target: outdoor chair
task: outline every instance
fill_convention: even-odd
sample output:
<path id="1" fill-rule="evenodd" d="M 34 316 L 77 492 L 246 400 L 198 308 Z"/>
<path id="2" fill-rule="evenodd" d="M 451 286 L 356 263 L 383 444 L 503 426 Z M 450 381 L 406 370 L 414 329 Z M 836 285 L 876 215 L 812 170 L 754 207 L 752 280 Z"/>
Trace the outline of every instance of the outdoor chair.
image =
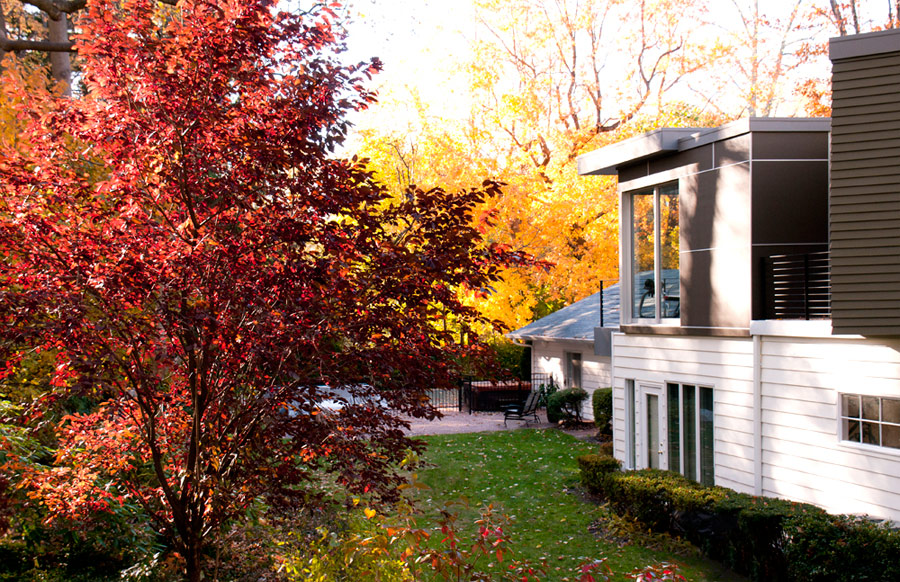
<path id="1" fill-rule="evenodd" d="M 535 391 L 531 391 L 525 401 L 521 404 L 507 406 L 504 412 L 504 427 L 508 419 L 517 420 L 525 420 L 527 425 L 532 418 L 535 422 L 539 422 L 537 411 L 540 400 L 539 392 Z"/>

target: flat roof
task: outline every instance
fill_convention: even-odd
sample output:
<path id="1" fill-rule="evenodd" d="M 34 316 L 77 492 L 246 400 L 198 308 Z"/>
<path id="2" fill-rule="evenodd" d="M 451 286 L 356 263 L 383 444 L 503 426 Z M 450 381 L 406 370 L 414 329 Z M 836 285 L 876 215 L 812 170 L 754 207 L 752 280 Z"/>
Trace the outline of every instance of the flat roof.
<path id="1" fill-rule="evenodd" d="M 831 118 L 763 118 L 756 117 L 740 119 L 722 126 L 711 128 L 662 128 L 601 148 L 578 157 L 578 175 L 617 175 L 619 166 L 661 156 L 665 154 L 689 150 L 700 146 L 753 132 L 761 133 L 768 132 L 829 132 L 831 127 Z"/>
<path id="2" fill-rule="evenodd" d="M 893 52 L 900 52 L 900 29 L 888 29 L 890 30 L 879 31 L 829 39 L 829 56 L 832 61 Z"/>

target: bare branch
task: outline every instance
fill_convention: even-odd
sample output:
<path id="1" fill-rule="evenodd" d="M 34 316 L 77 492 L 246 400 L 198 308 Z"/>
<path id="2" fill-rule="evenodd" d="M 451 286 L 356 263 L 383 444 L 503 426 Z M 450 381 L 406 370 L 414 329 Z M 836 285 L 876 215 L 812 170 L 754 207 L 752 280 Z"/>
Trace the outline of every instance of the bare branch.
<path id="1" fill-rule="evenodd" d="M 23 51 L 60 52 L 74 52 L 74 43 L 68 42 L 56 42 L 27 40 L 11 39 L 0 36 L 0 50 L 10 52 Z"/>

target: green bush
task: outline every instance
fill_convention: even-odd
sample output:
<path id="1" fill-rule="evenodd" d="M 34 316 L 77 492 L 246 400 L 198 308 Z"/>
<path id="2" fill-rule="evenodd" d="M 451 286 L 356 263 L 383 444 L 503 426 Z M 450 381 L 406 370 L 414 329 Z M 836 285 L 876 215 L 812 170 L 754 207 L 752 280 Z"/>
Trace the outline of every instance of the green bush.
<path id="1" fill-rule="evenodd" d="M 771 498 L 753 496 L 720 487 L 706 487 L 673 472 L 648 469 L 639 471 L 619 472 L 617 461 L 602 456 L 587 456 L 578 459 L 583 484 L 589 490 L 604 496 L 617 512 L 630 516 L 652 531 L 666 532 L 683 537 L 698 546 L 707 554 L 755 580 L 900 580 L 900 532 L 859 518 L 829 515 L 818 507 Z"/>
<path id="2" fill-rule="evenodd" d="M 547 404 L 547 412 L 548 422 L 556 423 L 562 420 L 567 420 L 582 421 L 581 409 L 584 402 L 588 396 L 587 392 L 581 388 L 573 387 L 557 391 L 549 396 Z"/>
<path id="3" fill-rule="evenodd" d="M 607 482 L 610 476 L 618 473 L 621 468 L 621 462 L 611 456 L 593 454 L 578 456 L 577 461 L 580 471 L 582 484 L 590 491 L 594 493 L 598 493 L 603 491 L 608 486 Z"/>
<path id="4" fill-rule="evenodd" d="M 791 520 L 785 526 L 786 537 L 792 541 L 784 548 L 790 578 L 810 581 L 865 581 L 900 580 L 900 531 L 889 529 L 885 524 L 877 524 L 861 517 L 806 514 Z"/>
<path id="5" fill-rule="evenodd" d="M 612 435 L 612 430 L 613 398 L 612 387 L 600 388 L 594 391 L 592 395 L 592 407 L 595 425 L 599 428 L 601 434 Z"/>

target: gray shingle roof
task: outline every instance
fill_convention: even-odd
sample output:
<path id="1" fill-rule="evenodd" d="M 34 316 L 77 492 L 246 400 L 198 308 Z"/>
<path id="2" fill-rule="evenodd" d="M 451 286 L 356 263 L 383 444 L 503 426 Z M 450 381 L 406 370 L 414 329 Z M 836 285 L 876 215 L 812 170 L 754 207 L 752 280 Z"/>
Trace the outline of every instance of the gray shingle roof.
<path id="1" fill-rule="evenodd" d="M 564 339 L 594 341 L 594 328 L 600 326 L 601 299 L 602 297 L 603 327 L 619 327 L 620 288 L 615 284 L 553 313 L 506 335 L 513 339 Z"/>

